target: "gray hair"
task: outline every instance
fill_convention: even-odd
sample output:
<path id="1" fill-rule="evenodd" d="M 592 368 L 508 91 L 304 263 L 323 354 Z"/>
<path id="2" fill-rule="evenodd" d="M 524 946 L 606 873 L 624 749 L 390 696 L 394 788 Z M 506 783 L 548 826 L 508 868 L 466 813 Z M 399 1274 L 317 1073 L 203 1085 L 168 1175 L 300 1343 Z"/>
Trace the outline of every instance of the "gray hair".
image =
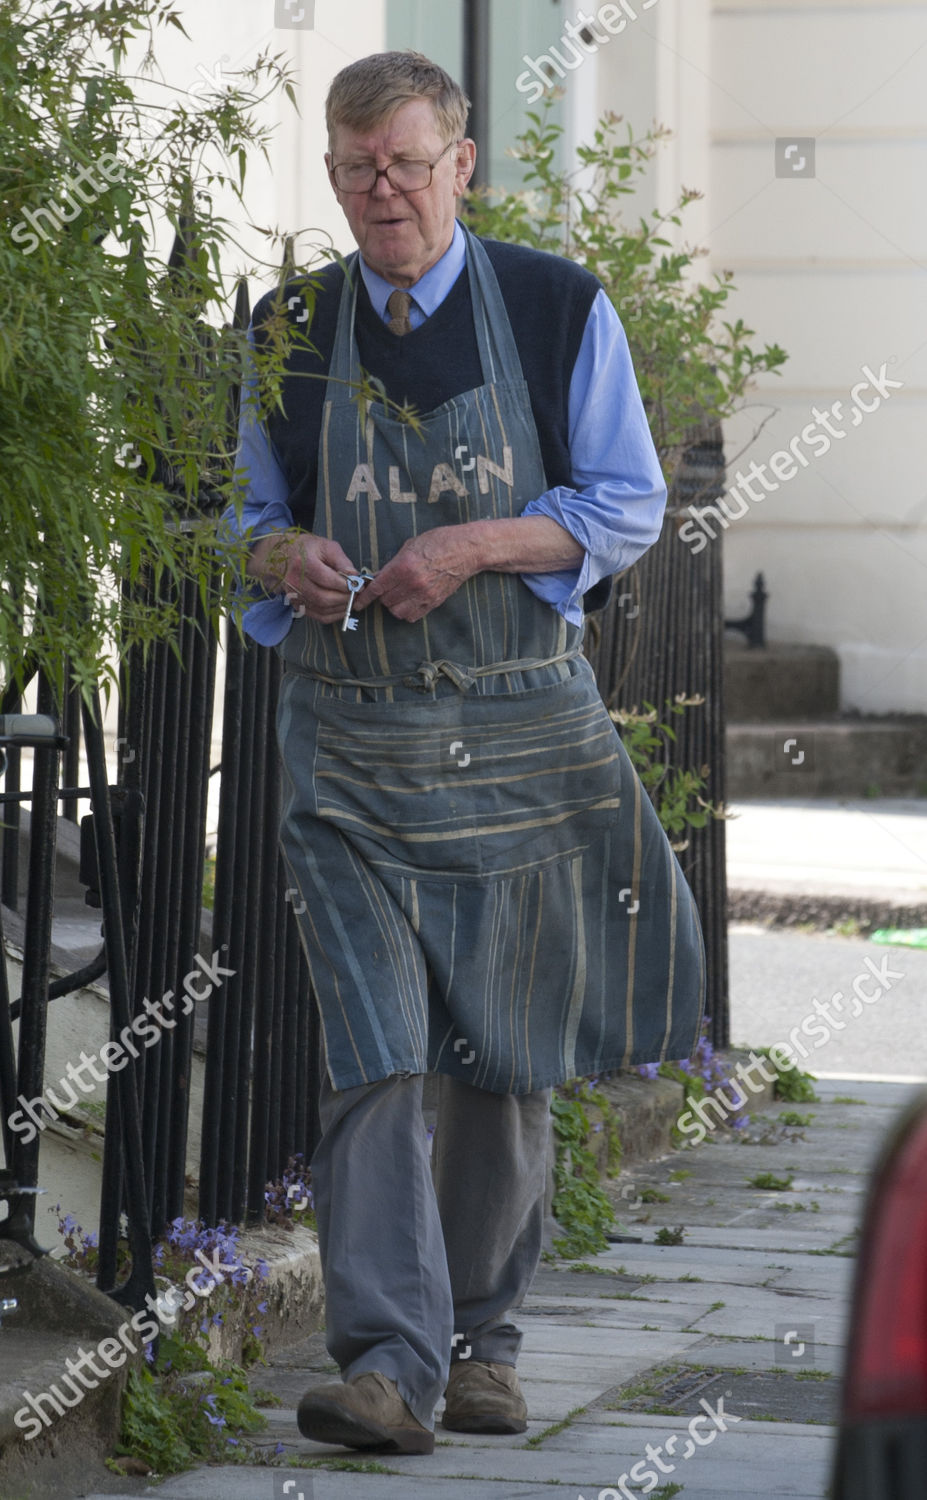
<path id="1" fill-rule="evenodd" d="M 438 131 L 447 143 L 464 138 L 470 102 L 461 88 L 444 69 L 420 53 L 408 50 L 372 54 L 344 67 L 331 82 L 326 101 L 326 120 L 330 142 L 336 128 L 340 126 L 359 131 L 369 131 L 388 119 L 403 105 L 417 98 L 431 101 Z"/>

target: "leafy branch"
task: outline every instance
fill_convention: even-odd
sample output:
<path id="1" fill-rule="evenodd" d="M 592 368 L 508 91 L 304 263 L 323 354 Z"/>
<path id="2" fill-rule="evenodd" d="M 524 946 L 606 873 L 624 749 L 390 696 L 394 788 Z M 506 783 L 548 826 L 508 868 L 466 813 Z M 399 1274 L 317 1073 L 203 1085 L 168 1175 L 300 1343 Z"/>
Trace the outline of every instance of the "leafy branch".
<path id="1" fill-rule="evenodd" d="M 722 819 L 731 816 L 725 808 L 703 798 L 711 767 L 683 770 L 671 764 L 671 748 L 677 737 L 671 723 L 661 719 L 655 706 L 645 701 L 643 711 L 615 709 L 610 711 L 612 719 L 619 725 L 623 744 L 642 783 L 652 800 L 663 828 L 673 841 L 673 848 L 680 852 L 687 847 L 687 839 L 680 837 L 686 830 L 704 828 L 711 818 Z M 677 716 L 704 703 L 703 697 L 678 695 L 665 701 L 666 714 Z"/>
<path id="2" fill-rule="evenodd" d="M 144 50 L 143 67 L 151 72 L 155 34 L 165 27 L 184 29 L 168 0 L 111 0 L 104 6 L 45 5 L 41 0 L 0 0 L 0 397 L 5 412 L 0 444 L 0 504 L 6 525 L 0 572 L 0 674 L 7 683 L 23 679 L 25 653 L 61 687 L 67 662 L 79 686 L 116 676 L 118 656 L 130 647 L 172 637 L 178 624 L 177 590 L 157 586 L 124 599 L 146 575 L 157 585 L 192 579 L 216 620 L 221 603 L 213 513 L 235 492 L 232 413 L 236 393 L 251 367 L 246 332 L 233 326 L 233 283 L 247 268 L 233 227 L 213 206 L 220 192 L 242 207 L 247 164 L 255 153 L 266 159 L 271 130 L 260 120 L 264 104 L 279 92 L 295 99 L 288 69 L 270 54 L 194 96 L 128 72 L 127 58 Z M 291 325 L 264 369 L 265 388 L 278 391 L 287 352 L 306 333 Z M 166 235 L 180 234 L 184 253 L 172 261 L 152 248 Z"/>
<path id="3" fill-rule="evenodd" d="M 681 228 L 685 209 L 702 194 L 686 188 L 670 211 L 655 210 L 625 224 L 621 211 L 670 132 L 659 126 L 639 136 L 617 115 L 608 111 L 596 127 L 592 143 L 578 148 L 579 169 L 574 174 L 555 167 L 557 143 L 563 129 L 548 117 L 554 95 L 549 95 L 510 153 L 523 165 L 524 187 L 501 195 L 491 189 L 474 189 L 468 200 L 469 222 L 476 233 L 565 255 L 595 273 L 622 318 L 654 440 L 666 476 L 669 480 L 689 442 L 693 421 L 721 420 L 738 408 L 753 377 L 779 369 L 787 355 L 777 344 L 756 348 L 751 343 L 754 333 L 741 318 L 722 317 L 735 286 L 727 270 L 697 281 L 693 271 L 704 250 L 674 245 L 673 232 Z"/>

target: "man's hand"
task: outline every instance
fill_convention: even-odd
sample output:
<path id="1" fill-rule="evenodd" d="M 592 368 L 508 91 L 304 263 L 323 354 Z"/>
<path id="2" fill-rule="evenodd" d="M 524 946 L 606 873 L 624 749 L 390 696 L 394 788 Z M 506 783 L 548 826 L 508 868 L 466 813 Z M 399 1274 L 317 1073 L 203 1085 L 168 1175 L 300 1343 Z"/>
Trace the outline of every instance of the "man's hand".
<path id="1" fill-rule="evenodd" d="M 375 577 L 357 596 L 354 610 L 359 612 L 377 600 L 398 619 L 413 622 L 420 620 L 442 603 L 480 568 L 479 554 L 467 525 L 437 527 L 407 540 L 396 555 L 379 570 Z"/>
<path id="2" fill-rule="evenodd" d="M 348 592 L 347 580 L 341 575 L 355 572 L 355 566 L 337 541 L 305 532 L 294 531 L 260 538 L 252 550 L 247 572 L 273 594 L 282 594 L 298 616 L 306 615 L 322 623 L 333 623 L 343 618 Z"/>
<path id="3" fill-rule="evenodd" d="M 468 579 L 483 570 L 506 572 L 547 572 L 580 567 L 585 549 L 558 523 L 543 515 L 485 520 L 435 528 L 405 542 L 397 554 L 356 597 L 355 611 L 359 612 L 378 600 L 397 618 L 414 623 L 441 604 Z"/>

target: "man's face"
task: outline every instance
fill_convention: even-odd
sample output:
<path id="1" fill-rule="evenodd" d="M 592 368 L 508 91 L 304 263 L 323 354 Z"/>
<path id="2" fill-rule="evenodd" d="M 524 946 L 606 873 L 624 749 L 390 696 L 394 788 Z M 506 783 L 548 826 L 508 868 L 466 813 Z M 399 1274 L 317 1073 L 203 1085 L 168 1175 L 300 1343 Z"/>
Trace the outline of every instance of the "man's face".
<path id="1" fill-rule="evenodd" d="M 475 144 L 467 139 L 449 149 L 435 166 L 430 187 L 409 192 L 398 191 L 382 175 L 366 193 L 347 193 L 334 189 L 362 255 L 372 269 L 396 287 L 411 287 L 447 251 L 453 236 L 457 197 L 464 191 L 475 162 Z M 345 162 L 372 162 L 381 169 L 401 159 L 435 162 L 448 143 L 439 136 L 431 101 L 414 99 L 401 106 L 388 120 L 363 133 L 340 126 L 333 134 L 331 152 L 326 154 L 326 167 Z"/>

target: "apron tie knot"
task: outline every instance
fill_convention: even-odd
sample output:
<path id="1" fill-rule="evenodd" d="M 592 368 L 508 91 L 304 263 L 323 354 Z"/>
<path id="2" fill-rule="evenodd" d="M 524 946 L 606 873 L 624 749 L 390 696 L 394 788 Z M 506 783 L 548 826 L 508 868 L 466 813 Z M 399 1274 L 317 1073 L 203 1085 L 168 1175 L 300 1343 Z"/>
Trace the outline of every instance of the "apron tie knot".
<path id="1" fill-rule="evenodd" d="M 445 676 L 462 692 L 469 691 L 475 684 L 475 677 L 463 667 L 446 660 L 424 661 L 418 666 L 416 677 L 405 678 L 405 685 L 419 688 L 422 692 L 433 691 L 439 677 Z"/>

